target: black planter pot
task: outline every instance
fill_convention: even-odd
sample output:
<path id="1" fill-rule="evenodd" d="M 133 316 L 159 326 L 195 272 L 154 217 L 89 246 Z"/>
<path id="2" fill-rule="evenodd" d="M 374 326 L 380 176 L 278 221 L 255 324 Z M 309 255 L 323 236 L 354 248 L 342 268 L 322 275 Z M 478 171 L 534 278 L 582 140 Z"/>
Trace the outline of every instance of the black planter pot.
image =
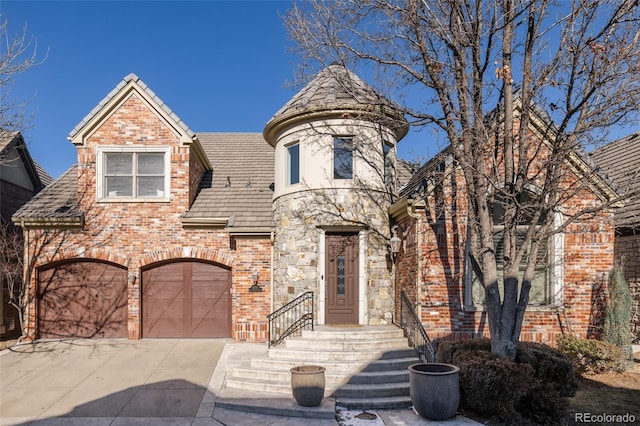
<path id="1" fill-rule="evenodd" d="M 438 363 L 420 363 L 409 366 L 410 380 L 410 395 L 412 403 L 419 415 L 430 420 L 444 420 L 453 417 L 458 409 L 460 400 L 459 383 L 459 368 L 453 365 Z"/>
<path id="2" fill-rule="evenodd" d="M 310 407 L 319 406 L 324 396 L 325 386 L 325 368 L 321 366 L 306 365 L 290 368 L 291 376 L 291 384 L 293 395 L 297 403 L 302 406 Z"/>

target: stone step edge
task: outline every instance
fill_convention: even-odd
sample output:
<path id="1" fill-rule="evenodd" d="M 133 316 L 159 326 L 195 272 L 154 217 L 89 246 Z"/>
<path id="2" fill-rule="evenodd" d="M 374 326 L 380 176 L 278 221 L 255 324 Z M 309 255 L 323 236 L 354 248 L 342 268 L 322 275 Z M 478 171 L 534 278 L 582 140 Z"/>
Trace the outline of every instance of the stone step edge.
<path id="1" fill-rule="evenodd" d="M 215 404 L 216 407 L 239 411 L 279 416 L 309 418 L 330 419 L 335 419 L 336 403 L 335 398 L 326 396 L 318 407 L 302 407 L 297 404 L 293 397 L 259 398 L 231 398 L 217 397 Z"/>
<path id="2" fill-rule="evenodd" d="M 390 409 L 409 408 L 413 405 L 409 396 L 396 396 L 394 397 L 361 398 L 345 397 L 336 397 L 336 406 L 348 409 L 361 409 L 365 410 L 369 409 L 373 410 L 378 409 Z"/>

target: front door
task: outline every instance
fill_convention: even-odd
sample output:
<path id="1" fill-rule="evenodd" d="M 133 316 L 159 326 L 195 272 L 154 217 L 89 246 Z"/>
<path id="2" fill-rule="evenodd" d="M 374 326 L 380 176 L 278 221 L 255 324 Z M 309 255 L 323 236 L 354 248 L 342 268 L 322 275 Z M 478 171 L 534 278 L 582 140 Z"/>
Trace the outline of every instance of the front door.
<path id="1" fill-rule="evenodd" d="M 326 236 L 326 311 L 325 320 L 326 324 L 358 324 L 359 314 L 358 310 L 359 296 L 358 269 L 359 261 L 358 234 L 337 234 Z"/>

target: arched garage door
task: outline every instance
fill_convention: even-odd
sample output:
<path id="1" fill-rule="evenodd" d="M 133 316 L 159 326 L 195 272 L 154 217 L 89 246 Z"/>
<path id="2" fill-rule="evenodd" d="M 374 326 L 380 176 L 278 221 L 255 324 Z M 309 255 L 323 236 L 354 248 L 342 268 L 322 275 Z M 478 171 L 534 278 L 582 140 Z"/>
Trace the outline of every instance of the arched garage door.
<path id="1" fill-rule="evenodd" d="M 142 278 L 142 337 L 151 338 L 192 337 L 231 337 L 231 271 L 215 264 L 196 261 L 180 261 L 157 266 L 143 271 Z"/>
<path id="2" fill-rule="evenodd" d="M 85 260 L 60 263 L 40 269 L 38 273 L 38 284 L 37 299 L 38 333 L 41 338 L 83 337 L 124 338 L 128 337 L 127 328 L 127 270 L 114 264 L 96 261 Z"/>

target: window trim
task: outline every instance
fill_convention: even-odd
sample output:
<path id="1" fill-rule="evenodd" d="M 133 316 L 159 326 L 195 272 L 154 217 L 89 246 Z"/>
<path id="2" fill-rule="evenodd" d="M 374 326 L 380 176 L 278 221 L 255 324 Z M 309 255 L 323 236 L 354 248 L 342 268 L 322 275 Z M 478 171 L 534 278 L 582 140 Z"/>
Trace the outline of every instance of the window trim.
<path id="1" fill-rule="evenodd" d="M 545 304 L 531 305 L 527 305 L 527 310 L 545 310 L 554 309 L 564 306 L 564 233 L 559 232 L 550 236 L 547 243 L 547 248 L 546 283 L 549 296 Z M 485 307 L 481 304 L 476 304 L 473 300 L 473 272 L 469 256 L 470 246 L 470 240 L 469 236 L 470 228 L 471 227 L 467 226 L 467 235 L 465 247 L 465 265 L 464 290 L 463 294 L 464 298 L 464 311 L 483 311 Z M 558 229 L 562 223 L 562 214 L 556 211 L 554 214 L 554 228 Z"/>
<path id="2" fill-rule="evenodd" d="M 285 178 L 286 186 L 291 186 L 300 184 L 301 178 L 301 149 L 299 141 L 295 141 L 285 146 L 286 164 L 286 174 Z M 297 178 L 298 178 L 296 182 L 292 182 L 292 163 L 291 148 L 297 147 L 297 156 L 298 154 L 297 163 Z"/>
<path id="3" fill-rule="evenodd" d="M 355 159 L 354 155 L 355 147 L 355 140 L 353 136 L 343 135 L 334 135 L 332 142 L 332 176 L 333 180 L 337 180 L 344 181 L 353 180 L 355 175 Z M 350 171 L 351 177 L 336 177 L 337 166 L 336 159 L 337 161 L 336 152 L 336 144 L 338 140 L 343 141 L 350 141 L 350 148 L 351 146 L 350 155 L 351 167 Z"/>
<path id="4" fill-rule="evenodd" d="M 171 187 L 170 184 L 171 180 L 170 157 L 170 147 L 166 146 L 148 146 L 132 145 L 130 146 L 101 146 L 97 147 L 96 156 L 96 197 L 98 202 L 170 202 Z M 106 189 L 104 184 L 106 155 L 112 153 L 152 153 L 163 154 L 164 162 L 164 194 L 160 197 L 110 197 L 105 194 Z"/>

